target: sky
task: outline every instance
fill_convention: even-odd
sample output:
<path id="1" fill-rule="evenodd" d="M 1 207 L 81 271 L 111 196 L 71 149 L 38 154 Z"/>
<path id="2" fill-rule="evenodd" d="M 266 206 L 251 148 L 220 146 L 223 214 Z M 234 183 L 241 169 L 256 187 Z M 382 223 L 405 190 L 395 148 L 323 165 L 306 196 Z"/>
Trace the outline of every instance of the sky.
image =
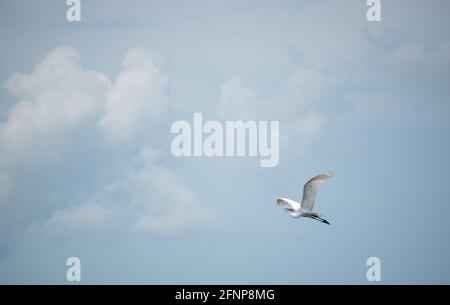
<path id="1" fill-rule="evenodd" d="M 0 1 L 0 266 L 0 284 L 66 284 L 67 258 L 80 257 L 83 284 L 368 284 L 366 259 L 376 256 L 381 260 L 381 284 L 450 284 L 449 205 L 448 173 L 450 169 L 450 41 L 448 37 L 450 4 L 447 0 L 382 0 L 381 22 L 368 22 L 366 0 L 196 1 L 81 1 L 81 22 L 66 21 L 66 0 Z M 192 121 L 195 112 L 201 112 L 205 120 L 233 120 L 280 121 L 280 160 L 276 167 L 262 168 L 255 157 L 175 157 L 171 152 L 171 124 L 178 120 Z M 292 219 L 274 203 L 279 196 L 300 200 L 304 181 L 325 171 L 333 171 L 334 177 L 320 186 L 315 209 L 331 223 L 330 227 L 310 219 Z"/>

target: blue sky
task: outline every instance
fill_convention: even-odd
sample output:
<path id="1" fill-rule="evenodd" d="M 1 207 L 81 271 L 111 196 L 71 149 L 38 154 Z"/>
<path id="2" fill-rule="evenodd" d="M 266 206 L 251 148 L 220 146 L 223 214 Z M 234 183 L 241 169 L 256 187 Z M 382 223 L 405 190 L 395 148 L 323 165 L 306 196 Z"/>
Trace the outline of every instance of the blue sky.
<path id="1" fill-rule="evenodd" d="M 366 259 L 375 255 L 381 259 L 382 283 L 449 283 L 449 191 L 447 174 L 449 170 L 450 56 L 448 1 L 382 1 L 382 22 L 368 23 L 365 1 L 127 1 L 82 1 L 82 22 L 67 23 L 65 1 L 1 1 L 0 6 L 0 83 L 0 283 L 66 283 L 66 258 L 77 255 L 82 261 L 82 283 L 254 284 L 366 283 Z M 259 168 L 259 158 L 173 158 L 170 149 L 170 124 L 179 119 L 191 121 L 195 112 L 202 112 L 205 119 L 232 120 L 280 120 L 280 162 L 276 168 Z M 330 227 L 308 219 L 292 220 L 274 204 L 277 197 L 300 199 L 302 185 L 308 178 L 330 169 L 336 175 L 319 189 L 316 208 L 332 223 Z"/>

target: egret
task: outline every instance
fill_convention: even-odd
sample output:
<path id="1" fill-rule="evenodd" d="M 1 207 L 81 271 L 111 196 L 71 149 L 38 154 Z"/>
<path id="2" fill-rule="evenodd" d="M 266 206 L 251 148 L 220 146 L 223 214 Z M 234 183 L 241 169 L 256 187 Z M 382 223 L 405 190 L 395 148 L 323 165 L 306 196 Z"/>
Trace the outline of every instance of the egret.
<path id="1" fill-rule="evenodd" d="M 313 211 L 318 185 L 332 177 L 332 172 L 326 172 L 312 178 L 306 182 L 303 188 L 303 194 L 301 203 L 295 201 L 287 198 L 281 198 L 277 199 L 277 206 L 290 206 L 284 209 L 285 211 L 290 213 L 294 218 L 305 217 L 311 218 L 330 225 L 330 223 L 319 215 L 319 214 Z"/>

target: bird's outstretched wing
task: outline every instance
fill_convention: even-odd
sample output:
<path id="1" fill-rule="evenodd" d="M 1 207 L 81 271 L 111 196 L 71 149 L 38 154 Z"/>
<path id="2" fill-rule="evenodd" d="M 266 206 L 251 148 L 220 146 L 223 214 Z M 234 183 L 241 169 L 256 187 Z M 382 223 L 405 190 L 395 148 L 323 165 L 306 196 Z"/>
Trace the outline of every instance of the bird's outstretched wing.
<path id="1" fill-rule="evenodd" d="M 329 179 L 333 175 L 332 172 L 327 172 L 322 174 L 321 174 L 312 178 L 307 182 L 305 184 L 303 190 L 303 194 L 301 203 L 301 207 L 308 210 L 312 211 L 314 206 L 317 190 L 319 184 Z"/>
<path id="2" fill-rule="evenodd" d="M 280 206 L 290 205 L 293 209 L 298 211 L 300 207 L 300 203 L 297 202 L 293 200 L 285 198 L 281 198 L 277 199 L 277 205 Z"/>

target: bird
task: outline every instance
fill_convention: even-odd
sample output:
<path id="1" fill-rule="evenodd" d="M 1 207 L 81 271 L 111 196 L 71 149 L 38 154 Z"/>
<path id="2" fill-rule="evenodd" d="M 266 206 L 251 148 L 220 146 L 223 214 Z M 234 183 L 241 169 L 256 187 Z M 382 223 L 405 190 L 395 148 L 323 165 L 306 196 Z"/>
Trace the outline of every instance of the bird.
<path id="1" fill-rule="evenodd" d="M 278 198 L 276 202 L 278 206 L 289 206 L 283 210 L 288 213 L 295 218 L 305 217 L 313 219 L 329 225 L 331 224 L 325 219 L 321 217 L 318 213 L 313 211 L 318 185 L 327 180 L 333 176 L 332 172 L 328 171 L 312 178 L 304 184 L 303 190 L 303 194 L 301 203 L 295 201 L 287 198 Z"/>

